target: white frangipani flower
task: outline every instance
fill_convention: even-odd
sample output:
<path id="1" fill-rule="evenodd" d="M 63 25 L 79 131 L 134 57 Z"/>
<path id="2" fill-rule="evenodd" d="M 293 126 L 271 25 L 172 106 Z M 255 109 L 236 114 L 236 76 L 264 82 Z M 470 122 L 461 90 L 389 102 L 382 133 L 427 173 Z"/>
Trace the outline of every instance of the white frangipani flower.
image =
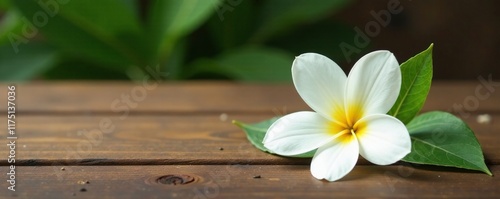
<path id="1" fill-rule="evenodd" d="M 398 62 L 392 53 L 388 51 L 375 51 L 364 56 L 356 63 L 347 77 L 340 67 L 327 57 L 313 53 L 306 53 L 296 57 L 292 67 L 293 82 L 300 96 L 315 112 L 307 111 L 292 113 L 281 118 L 270 126 L 263 141 L 265 147 L 277 154 L 289 156 L 301 154 L 317 149 L 311 164 L 311 173 L 315 178 L 333 181 L 340 179 L 353 169 L 357 161 L 359 154 L 372 163 L 380 165 L 386 165 L 394 163 L 409 153 L 411 149 L 411 142 L 409 134 L 404 124 L 397 119 L 386 114 L 391 108 L 398 97 L 401 85 L 401 74 Z"/>

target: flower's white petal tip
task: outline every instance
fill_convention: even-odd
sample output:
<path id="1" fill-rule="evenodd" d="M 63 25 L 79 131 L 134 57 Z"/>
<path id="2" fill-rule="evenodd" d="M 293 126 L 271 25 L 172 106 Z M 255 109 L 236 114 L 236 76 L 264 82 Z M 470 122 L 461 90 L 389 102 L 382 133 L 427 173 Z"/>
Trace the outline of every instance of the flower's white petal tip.
<path id="1" fill-rule="evenodd" d="M 358 136 L 360 147 L 360 153 L 364 158 L 373 163 L 379 165 L 387 165 L 395 163 L 403 158 L 411 152 L 411 139 L 407 129 L 402 122 L 392 116 L 379 114 L 381 115 L 372 115 L 362 119 L 361 123 L 365 123 L 360 127 L 360 136 Z"/>
<path id="2" fill-rule="evenodd" d="M 369 60 L 372 59 L 389 59 L 393 60 L 392 59 L 396 60 L 396 58 L 392 52 L 387 50 L 378 50 L 369 53 L 363 56 L 360 60 L 364 60 L 368 58 Z"/>
<path id="3" fill-rule="evenodd" d="M 381 54 L 393 54 L 391 51 L 387 50 L 378 50 L 371 52 L 365 55 L 365 56 L 370 55 L 376 54 L 374 55 Z"/>
<path id="4" fill-rule="evenodd" d="M 328 181 L 336 181 L 342 178 L 348 174 L 354 167 L 357 161 L 359 152 L 359 147 L 357 139 L 353 137 L 352 141 L 343 143 L 340 139 L 343 139 L 339 137 L 331 142 L 319 148 L 312 160 L 311 165 L 311 173 L 315 178 L 320 179 L 324 179 Z"/>
<path id="5" fill-rule="evenodd" d="M 320 115 L 316 113 L 307 111 L 303 111 L 290 114 L 283 117 L 274 122 L 269 128 L 263 140 L 264 146 L 271 151 L 278 154 L 287 156 L 292 155 L 296 155 L 308 152 L 318 148 L 326 143 L 331 141 L 334 138 L 329 134 L 327 125 L 328 121 Z"/>
<path id="6" fill-rule="evenodd" d="M 319 174 L 313 173 L 311 170 L 311 173 L 313 176 L 314 177 L 318 180 L 323 180 L 329 182 L 333 182 L 338 181 L 345 177 L 347 174 L 348 176 L 348 172 L 344 174 L 332 176 L 333 175 L 327 176 L 326 176 Z"/>
<path id="7" fill-rule="evenodd" d="M 351 70 L 347 79 L 346 100 L 358 103 L 364 107 L 364 115 L 379 114 L 385 114 L 390 110 L 396 101 L 400 91 L 401 85 L 401 73 L 399 65 L 394 55 L 390 52 L 385 50 L 372 52 L 362 57 L 356 62 Z"/>
<path id="8" fill-rule="evenodd" d="M 292 76 L 295 87 L 300 96 L 309 107 L 326 118 L 331 119 L 331 113 L 344 106 L 344 99 L 345 85 L 347 76 L 339 66 L 333 61 L 327 57 L 316 53 L 305 53 L 298 56 L 294 61 L 292 65 Z"/>

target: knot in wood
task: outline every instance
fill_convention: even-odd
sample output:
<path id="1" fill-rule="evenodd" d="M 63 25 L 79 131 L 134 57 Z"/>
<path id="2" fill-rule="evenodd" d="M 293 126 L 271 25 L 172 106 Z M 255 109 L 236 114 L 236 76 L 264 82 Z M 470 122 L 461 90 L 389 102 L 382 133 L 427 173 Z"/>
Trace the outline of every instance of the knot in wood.
<path id="1" fill-rule="evenodd" d="M 157 180 L 158 183 L 168 185 L 181 185 L 188 184 L 192 182 L 194 182 L 195 178 L 191 176 L 187 175 L 182 175 L 167 175 L 159 177 Z"/>

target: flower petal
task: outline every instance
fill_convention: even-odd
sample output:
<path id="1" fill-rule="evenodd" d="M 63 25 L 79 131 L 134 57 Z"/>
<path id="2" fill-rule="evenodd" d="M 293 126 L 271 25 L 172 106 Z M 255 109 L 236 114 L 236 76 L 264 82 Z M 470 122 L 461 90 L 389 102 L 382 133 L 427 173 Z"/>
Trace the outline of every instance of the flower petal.
<path id="1" fill-rule="evenodd" d="M 303 111 L 302 112 L 298 112 L 287 115 L 279 119 L 271 125 L 266 134 L 263 141 L 265 147 L 269 149 L 273 152 L 282 155 L 295 155 L 305 153 L 316 149 L 335 138 L 334 134 L 329 132 L 329 121 L 315 112 Z"/>
<path id="2" fill-rule="evenodd" d="M 339 111 L 344 111 L 344 99 L 346 76 L 342 69 L 334 62 L 328 58 L 322 55 L 314 53 L 306 53 L 296 57 L 293 63 L 292 70 L 293 82 L 300 96 L 312 109 L 326 118 L 333 119 L 333 114 Z"/>
<path id="3" fill-rule="evenodd" d="M 363 113 L 358 113 L 358 118 L 355 115 L 355 119 L 360 119 L 361 117 L 377 113 L 384 114 L 390 110 L 394 104 L 399 94 L 401 85 L 401 73 L 398 62 L 392 53 L 388 51 L 375 51 L 364 56 L 358 61 L 354 65 L 347 79 L 346 92 L 346 101 L 350 104 L 348 110 L 353 108 L 350 105 L 361 106 L 360 109 Z M 353 118 L 352 115 L 347 118 Z"/>
<path id="4" fill-rule="evenodd" d="M 406 156 L 411 150 L 411 141 L 408 130 L 402 122 L 392 116 L 380 114 L 364 117 L 355 125 L 356 131 L 356 135 L 358 139 L 360 147 L 360 154 L 366 159 L 374 164 L 383 165 L 392 164 Z"/>
<path id="5" fill-rule="evenodd" d="M 337 180 L 341 178 L 351 171 L 355 165 L 357 161 L 359 153 L 359 146 L 355 136 L 349 133 L 339 137 L 334 140 L 326 145 L 319 148 L 312 160 L 311 167 L 311 172 L 314 177 L 318 179 L 325 179 L 329 181 L 333 181 Z"/>

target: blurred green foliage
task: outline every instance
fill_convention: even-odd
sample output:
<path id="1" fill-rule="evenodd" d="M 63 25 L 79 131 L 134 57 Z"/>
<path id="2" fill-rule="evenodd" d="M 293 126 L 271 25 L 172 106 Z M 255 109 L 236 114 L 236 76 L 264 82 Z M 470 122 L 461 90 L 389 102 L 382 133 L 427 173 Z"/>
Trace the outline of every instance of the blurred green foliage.
<path id="1" fill-rule="evenodd" d="M 232 79 L 244 81 L 278 82 L 291 80 L 290 69 L 294 56 L 309 51 L 321 53 L 333 58 L 343 59 L 340 49 L 335 45 L 352 36 L 352 30 L 329 19 L 332 14 L 346 5 L 348 0 L 157 0 L 0 0 L 0 81 L 16 81 L 38 79 L 140 79 L 158 67 L 164 73 L 169 73 L 164 78 L 173 80 L 188 79 Z"/>

